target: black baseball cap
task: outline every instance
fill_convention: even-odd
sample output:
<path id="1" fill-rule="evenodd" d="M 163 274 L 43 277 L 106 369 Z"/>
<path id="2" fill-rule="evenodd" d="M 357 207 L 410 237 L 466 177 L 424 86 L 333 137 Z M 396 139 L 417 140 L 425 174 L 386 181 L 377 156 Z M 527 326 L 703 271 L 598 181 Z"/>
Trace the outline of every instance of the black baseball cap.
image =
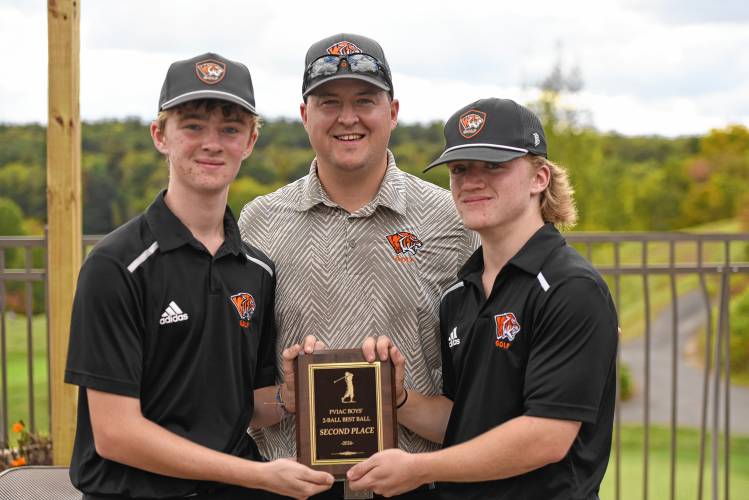
<path id="1" fill-rule="evenodd" d="M 251 113 L 257 116 L 252 82 L 249 70 L 244 64 L 229 60 L 215 53 L 206 53 L 189 59 L 173 62 L 169 68 L 163 84 L 159 100 L 159 112 L 189 101 L 199 99 L 218 99 L 234 103 L 242 107 Z"/>
<path id="2" fill-rule="evenodd" d="M 379 43 L 372 39 L 361 35 L 341 33 L 326 38 L 312 44 L 308 50 L 305 59 L 305 68 L 303 79 L 302 93 L 305 99 L 314 89 L 329 81 L 340 79 L 359 79 L 370 83 L 388 92 L 393 97 L 393 89 L 391 72 L 382 48 Z M 340 56 L 352 54 L 366 54 L 376 59 L 379 64 L 380 70 L 376 74 L 372 74 L 352 72 L 348 65 L 340 65 L 336 73 L 315 78 L 307 78 L 312 63 L 321 58 L 328 55 Z"/>
<path id="3" fill-rule="evenodd" d="M 444 134 L 446 141 L 445 151 L 427 167 L 424 172 L 438 165 L 458 160 L 472 160 L 493 163 L 503 163 L 530 153 L 547 157 L 547 147 L 544 130 L 540 121 L 530 110 L 510 99 L 488 98 L 479 100 L 461 108 L 449 118 L 444 127 Z"/>

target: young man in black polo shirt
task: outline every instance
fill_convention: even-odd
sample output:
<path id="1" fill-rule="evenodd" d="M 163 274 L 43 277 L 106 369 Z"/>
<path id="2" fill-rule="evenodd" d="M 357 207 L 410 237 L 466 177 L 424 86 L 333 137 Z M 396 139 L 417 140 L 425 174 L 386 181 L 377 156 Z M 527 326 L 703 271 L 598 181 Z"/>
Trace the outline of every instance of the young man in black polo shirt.
<path id="1" fill-rule="evenodd" d="M 618 341 L 616 312 L 606 284 L 589 263 L 567 244 L 554 225 L 572 225 L 577 217 L 566 171 L 548 160 L 544 132 L 538 119 L 527 109 L 509 100 L 484 98 L 457 111 L 445 124 L 446 150 L 428 168 L 447 163 L 450 172 L 452 197 L 466 226 L 480 233 L 482 244 L 458 274 L 459 281 L 444 291 L 440 310 L 444 395 L 428 397 L 401 388 L 405 359 L 388 338 L 367 339 L 363 351 L 369 360 L 391 356 L 396 365 L 398 422 L 427 438 L 443 443 L 442 451 L 411 455 L 399 450 L 386 450 L 349 470 L 351 488 L 365 488 L 392 495 L 435 480 L 442 499 L 595 499 L 608 462 L 615 400 L 615 360 Z"/>
<path id="2" fill-rule="evenodd" d="M 257 427 L 278 423 L 281 415 L 275 399 L 274 265 L 264 253 L 242 242 L 236 222 L 226 203 L 229 186 L 256 143 L 258 123 L 250 74 L 245 66 L 210 53 L 171 64 L 159 99 L 159 116 L 150 129 L 156 149 L 165 155 L 169 166 L 169 184 L 145 212 L 108 235 L 95 247 L 81 268 L 73 311 L 66 381 L 79 386 L 78 424 L 71 467 L 72 482 L 90 499 L 202 498 L 223 499 L 266 497 L 263 489 L 302 498 L 327 489 L 334 478 L 285 459 L 265 463 L 246 431 L 248 424 Z M 295 346 L 283 352 L 288 370 L 300 347 Z M 293 394 L 285 394 L 285 401 L 293 401 Z"/>

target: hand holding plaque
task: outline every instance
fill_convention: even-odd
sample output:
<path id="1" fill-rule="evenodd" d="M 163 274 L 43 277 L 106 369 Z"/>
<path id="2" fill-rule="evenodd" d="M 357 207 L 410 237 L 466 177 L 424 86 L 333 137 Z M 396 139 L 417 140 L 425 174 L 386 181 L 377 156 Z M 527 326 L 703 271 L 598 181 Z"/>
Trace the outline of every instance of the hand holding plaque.
<path id="1" fill-rule="evenodd" d="M 312 335 L 307 335 L 301 344 L 296 344 L 285 348 L 282 352 L 282 367 L 284 374 L 283 378 L 284 382 L 279 386 L 277 396 L 277 404 L 281 405 L 287 413 L 295 413 L 295 373 L 297 360 L 298 356 L 305 354 L 311 354 L 316 351 L 320 351 L 324 349 L 324 344 Z"/>

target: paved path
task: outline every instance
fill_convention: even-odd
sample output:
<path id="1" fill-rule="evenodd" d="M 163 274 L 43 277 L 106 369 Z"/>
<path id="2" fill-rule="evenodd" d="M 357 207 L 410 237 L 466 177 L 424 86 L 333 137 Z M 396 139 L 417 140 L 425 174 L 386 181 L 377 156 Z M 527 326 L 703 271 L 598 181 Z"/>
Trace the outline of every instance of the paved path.
<path id="1" fill-rule="evenodd" d="M 701 421 L 704 369 L 692 365 L 685 353 L 705 324 L 706 310 L 701 292 L 693 291 L 680 297 L 678 301 L 679 342 L 677 419 L 677 426 L 700 427 Z M 670 306 L 651 323 L 651 354 L 650 423 L 670 425 L 671 415 L 672 328 L 672 312 Z M 622 344 L 622 360 L 628 364 L 635 384 L 635 396 L 622 404 L 621 411 L 622 422 L 642 424 L 644 417 L 644 337 L 626 342 Z M 732 386 L 730 392 L 730 425 L 732 434 L 749 434 L 749 388 Z M 709 382 L 710 394 L 707 425 L 711 429 L 713 412 L 712 408 L 713 376 Z M 721 386 L 719 428 L 723 427 L 724 390 Z"/>

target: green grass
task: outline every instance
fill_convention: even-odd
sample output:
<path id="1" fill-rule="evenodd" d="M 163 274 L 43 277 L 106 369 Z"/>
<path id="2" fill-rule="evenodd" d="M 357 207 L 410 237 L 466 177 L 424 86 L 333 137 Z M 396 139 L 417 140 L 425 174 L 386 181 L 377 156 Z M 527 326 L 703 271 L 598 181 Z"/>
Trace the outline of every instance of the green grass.
<path id="1" fill-rule="evenodd" d="M 643 498 L 643 447 L 644 435 L 642 426 L 623 426 L 621 433 L 621 500 L 634 500 Z M 699 455 L 700 434 L 698 430 L 690 429 L 678 429 L 677 434 L 676 475 L 676 499 L 681 500 L 696 500 L 698 487 Z M 653 426 L 650 433 L 648 480 L 648 498 L 654 500 L 663 500 L 670 499 L 670 463 L 671 457 L 670 446 L 671 432 L 666 428 Z M 729 479 L 731 499 L 736 500 L 749 498 L 749 437 L 733 437 L 731 440 L 730 475 Z M 612 451 L 607 472 L 601 487 L 600 496 L 602 500 L 614 499 L 615 456 Z M 703 480 L 703 496 L 705 500 L 712 498 L 711 468 L 710 455 L 712 447 L 709 437 L 706 442 L 705 474 Z M 723 483 L 722 436 L 720 436 L 719 498 L 723 498 Z"/>
<path id="2" fill-rule="evenodd" d="M 13 423 L 19 420 L 23 420 L 30 431 L 28 359 L 27 336 L 27 318 L 22 315 L 13 315 L 6 312 L 6 332 L 8 400 L 8 432 L 12 443 L 16 442 L 10 428 Z M 35 404 L 35 420 L 36 430 L 45 434 L 49 433 L 48 397 L 47 388 L 47 364 L 46 315 L 36 315 L 32 321 L 34 394 Z"/>
<path id="3" fill-rule="evenodd" d="M 7 334 L 9 388 L 9 423 L 22 419 L 28 423 L 28 392 L 26 332 L 26 319 L 22 315 L 11 319 L 9 314 L 6 318 Z M 643 434 L 641 426 L 622 426 L 621 441 L 621 500 L 642 499 L 643 457 Z M 649 498 L 653 500 L 669 499 L 670 478 L 670 431 L 661 427 L 651 427 L 649 461 Z M 677 454 L 677 499 L 682 500 L 696 499 L 697 479 L 699 460 L 699 432 L 691 429 L 680 429 L 677 434 L 678 443 Z M 48 417 L 47 413 L 45 317 L 40 315 L 33 318 L 35 380 L 37 417 L 37 428 L 44 433 L 48 433 Z M 731 447 L 731 470 L 730 483 L 733 500 L 747 498 L 744 492 L 749 491 L 749 437 L 733 437 Z M 601 488 L 601 500 L 614 499 L 614 482 L 615 458 L 612 452 L 607 473 Z M 708 439 L 706 447 L 707 454 L 704 483 L 705 499 L 710 498 L 710 457 L 711 444 Z"/>

